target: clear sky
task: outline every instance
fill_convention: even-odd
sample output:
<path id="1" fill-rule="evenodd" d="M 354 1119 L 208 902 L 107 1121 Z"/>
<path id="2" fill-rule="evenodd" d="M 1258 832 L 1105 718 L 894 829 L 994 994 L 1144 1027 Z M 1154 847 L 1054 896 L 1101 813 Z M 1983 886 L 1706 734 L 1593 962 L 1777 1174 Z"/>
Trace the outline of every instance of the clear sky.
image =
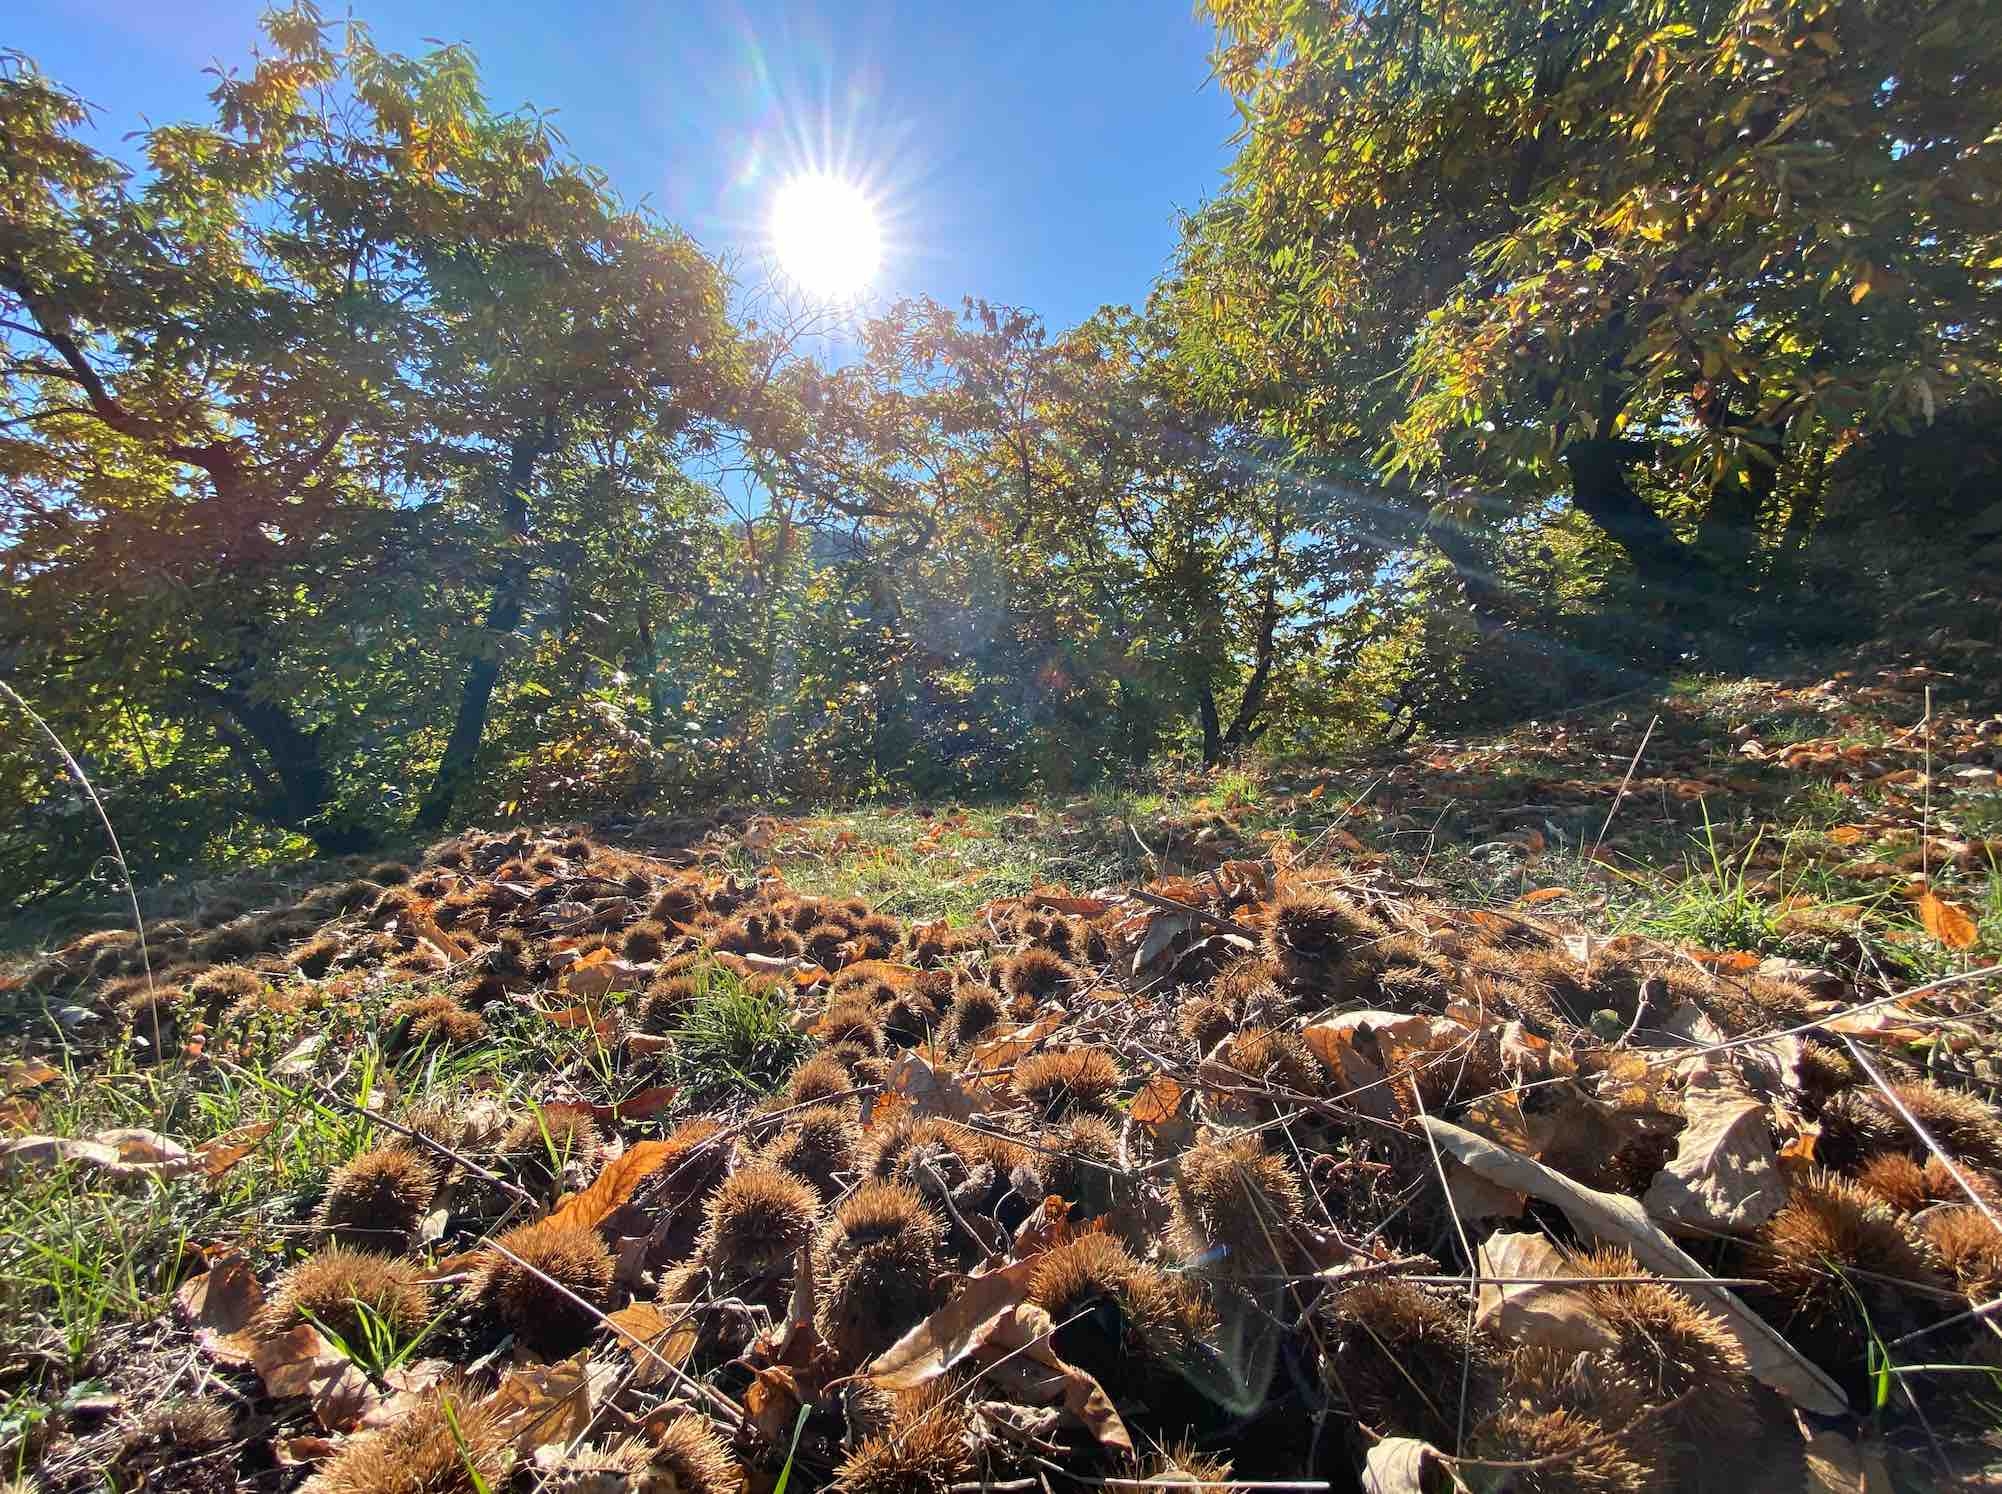
<path id="1" fill-rule="evenodd" d="M 878 294 L 927 293 L 953 303 L 967 293 L 1034 308 L 1059 327 L 1108 302 L 1138 302 L 1173 248 L 1176 211 L 1194 209 L 1219 184 L 1236 115 L 1207 70 L 1211 32 L 1183 0 L 718 0 L 620 0 L 572 5 L 505 0 L 354 0 L 381 45 L 414 52 L 429 38 L 468 43 L 477 54 L 490 104 L 550 108 L 576 156 L 604 168 L 624 198 L 645 201 L 717 252 L 760 247 L 777 183 L 804 168 L 831 169 L 865 184 L 883 210 L 885 250 Z M 202 114 L 208 64 L 245 65 L 261 0 L 25 0 L 17 0 L 0 38 L 100 107 L 99 144 L 118 150 L 127 130 Z"/>

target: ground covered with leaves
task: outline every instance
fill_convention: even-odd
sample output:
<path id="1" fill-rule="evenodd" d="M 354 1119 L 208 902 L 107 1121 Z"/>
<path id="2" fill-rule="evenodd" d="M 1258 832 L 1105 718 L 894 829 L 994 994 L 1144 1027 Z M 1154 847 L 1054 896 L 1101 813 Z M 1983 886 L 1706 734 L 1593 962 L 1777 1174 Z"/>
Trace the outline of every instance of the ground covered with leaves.
<path id="1" fill-rule="evenodd" d="M 1934 701 L 1935 676 L 1907 669 L 1797 684 L 1733 684 L 1314 775 L 1229 774 L 1059 805 L 779 818 L 748 813 L 466 833 L 399 859 L 173 892 L 147 924 L 55 939 L 11 968 L 6 991 L 0 1472 L 40 1489 L 409 1491 L 948 1492 L 1183 1485 L 1388 1490 L 1931 1489 L 2001 1468 L 2002 1116 L 1992 1107 L 2001 723 Z"/>

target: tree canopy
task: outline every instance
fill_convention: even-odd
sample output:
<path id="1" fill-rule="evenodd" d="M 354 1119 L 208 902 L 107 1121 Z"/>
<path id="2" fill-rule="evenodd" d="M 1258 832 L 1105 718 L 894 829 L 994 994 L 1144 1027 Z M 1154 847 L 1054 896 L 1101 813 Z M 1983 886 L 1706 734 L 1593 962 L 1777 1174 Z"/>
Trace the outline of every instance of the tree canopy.
<path id="1" fill-rule="evenodd" d="M 492 110 L 464 47 L 402 57 L 304 3 L 270 14 L 255 63 L 217 76 L 208 117 L 147 130 L 129 163 L 86 143 L 87 106 L 20 55 L 0 67 L 0 669 L 87 763 L 148 862 L 346 849 L 450 822 L 738 797 L 1070 791 L 1176 751 L 1210 765 L 1251 749 L 1298 754 L 1532 710 L 1581 687 L 1863 632 L 1916 578 L 1952 589 L 1993 568 L 2002 269 L 2002 14 L 1980 0 L 1212 0 L 1216 72 L 1244 120 L 1234 163 L 1145 300 L 1050 329 L 1028 308 L 906 299 L 854 318 L 798 300 L 628 204 L 535 113 Z M 22 733 L 0 749 L 0 886 L 36 897 L 91 876 L 96 850 L 84 810 Z"/>

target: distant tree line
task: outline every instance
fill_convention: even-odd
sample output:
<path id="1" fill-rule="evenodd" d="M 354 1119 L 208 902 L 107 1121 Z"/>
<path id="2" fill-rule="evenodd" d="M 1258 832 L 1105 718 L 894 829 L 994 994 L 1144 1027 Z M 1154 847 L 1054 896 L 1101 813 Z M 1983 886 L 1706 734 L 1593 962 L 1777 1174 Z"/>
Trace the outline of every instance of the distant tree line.
<path id="1" fill-rule="evenodd" d="M 739 798 L 1070 791 L 1176 751 L 1211 764 L 1252 747 L 1292 754 L 1527 713 L 1591 690 L 1865 634 L 1918 590 L 1966 594 L 1997 568 L 2002 344 L 2002 11 L 1982 0 L 1466 0 L 1213 0 L 1219 76 L 1244 117 L 1236 162 L 1148 299 L 1055 332 L 1019 308 L 902 301 L 853 326 L 738 275 L 673 227 L 628 207 L 533 114 L 490 110 L 464 48 L 399 57 L 304 3 L 270 14 L 256 65 L 218 78 L 211 118 L 146 131 L 136 171 L 84 142 L 85 103 L 16 54 L 0 64 L 0 667 L 78 753 L 147 864 L 353 848 L 463 820 Z M 87 813 L 24 732 L 0 734 L 0 896 L 31 899 L 79 883 L 100 854 Z"/>

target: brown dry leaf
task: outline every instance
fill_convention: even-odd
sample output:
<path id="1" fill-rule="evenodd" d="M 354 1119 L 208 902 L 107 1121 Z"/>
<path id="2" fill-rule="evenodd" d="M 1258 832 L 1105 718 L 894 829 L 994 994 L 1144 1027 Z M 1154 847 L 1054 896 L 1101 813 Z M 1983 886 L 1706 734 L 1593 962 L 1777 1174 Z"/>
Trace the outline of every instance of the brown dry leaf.
<path id="1" fill-rule="evenodd" d="M 0 1130 L 11 1131 L 23 1131 L 38 1122 L 42 1109 L 38 1103 L 22 1097 L 10 1097 L 0 1101 Z"/>
<path id="2" fill-rule="evenodd" d="M 9 1063 L 0 1068 L 0 1090 L 11 1096 L 58 1081 L 62 1078 L 61 1072 L 41 1060 L 23 1060 Z"/>
<path id="3" fill-rule="evenodd" d="M 658 1034 L 634 1033 L 627 1036 L 626 1043 L 627 1051 L 634 1056 L 651 1056 L 671 1050 L 674 1045 L 674 1039 L 670 1036 Z"/>
<path id="4" fill-rule="evenodd" d="M 1142 921 L 1136 937 L 1132 939 L 1131 973 L 1135 976 L 1166 959 L 1177 940 L 1193 932 L 1198 921 L 1189 915 L 1155 910 Z"/>
<path id="5" fill-rule="evenodd" d="M 1012 1241 L 1011 1250 L 1018 1260 L 1042 1254 L 1067 1242 L 1078 1233 L 1069 1220 L 1072 1205 L 1058 1194 L 1048 1194 L 1016 1229 Z"/>
<path id="6" fill-rule="evenodd" d="M 1653 1181 L 1642 1201 L 1649 1214 L 1673 1226 L 1694 1226 L 1704 1230 L 1750 1233 L 1784 1205 L 1788 1194 L 1772 1145 L 1765 1104 L 1726 1084 L 1690 1084 L 1683 1096 L 1687 1126 L 1677 1139 L 1675 1154 Z"/>
<path id="7" fill-rule="evenodd" d="M 663 1085 L 646 1088 L 612 1105 L 591 1105 L 589 1109 L 597 1122 L 636 1122 L 654 1119 L 670 1108 L 679 1091 L 677 1086 Z"/>
<path id="8" fill-rule="evenodd" d="M 179 1144 L 151 1130 L 131 1128 L 104 1131 L 89 1139 L 30 1135 L 0 1145 L 0 1177 L 26 1168 L 43 1168 L 68 1163 L 101 1171 L 116 1180 L 169 1179 L 200 1170 L 200 1160 Z"/>
<path id="9" fill-rule="evenodd" d="M 1527 1196 L 1522 1192 L 1502 1187 L 1450 1158 L 1442 1158 L 1446 1180 L 1446 1188 L 1456 1211 L 1463 1221 L 1520 1217 L 1526 1208 Z"/>
<path id="10" fill-rule="evenodd" d="M 1940 898 L 1928 889 L 1918 899 L 1920 920 L 1928 932 L 1948 949 L 1959 951 L 1973 948 L 1978 941 L 1979 934 L 1976 922 L 1965 910 Z"/>
<path id="11" fill-rule="evenodd" d="M 1366 1455 L 1362 1476 L 1363 1494 L 1439 1494 L 1444 1489 L 1463 1494 L 1467 1487 L 1444 1454 L 1428 1442 L 1408 1437 L 1387 1437 L 1378 1441 Z"/>
<path id="12" fill-rule="evenodd" d="M 1832 1429 L 1811 1430 L 1803 1426 L 1803 1432 L 1808 1433 L 1804 1450 L 1806 1494 L 1892 1494 L 1894 1487 L 1881 1452 L 1874 1447 L 1862 1447 L 1846 1433 Z"/>
<path id="13" fill-rule="evenodd" d="M 1748 973 L 1757 970 L 1763 958 L 1757 954 L 1744 951 L 1714 951 L 1702 949 L 1689 950 L 1691 958 L 1715 971 L 1731 974 Z"/>
<path id="14" fill-rule="evenodd" d="M 1492 1329 L 1502 1338 L 1521 1345 L 1587 1353 L 1611 1349 L 1619 1343 L 1619 1335 L 1591 1306 L 1582 1290 L 1524 1284 L 1493 1284 L 1484 1278 L 1560 1278 L 1573 1275 L 1560 1252 L 1540 1234 L 1524 1233 L 1495 1233 L 1477 1251 L 1481 1277 L 1475 1323 Z"/>
<path id="15" fill-rule="evenodd" d="M 886 1093 L 902 1097 L 921 1113 L 937 1115 L 957 1120 L 967 1120 L 981 1108 L 981 1101 L 951 1073 L 939 1073 L 915 1051 L 906 1051 L 886 1081 Z"/>
<path id="16" fill-rule="evenodd" d="M 231 1249 L 212 1257 L 207 1271 L 186 1281 L 176 1292 L 176 1303 L 189 1322 L 205 1336 L 224 1337 L 236 1334 L 246 1326 L 265 1301 L 264 1292 L 243 1252 Z"/>
<path id="17" fill-rule="evenodd" d="M 1916 1042 L 1932 1035 L 1927 1029 L 1911 1025 L 1910 1014 L 1890 1003 L 1850 1012 L 1824 1020 L 1821 1025 L 1824 1030 L 1835 1034 L 1897 1042 Z"/>
<path id="18" fill-rule="evenodd" d="M 617 1382 L 623 1370 L 616 1361 L 593 1362 L 588 1352 L 553 1364 L 515 1368 L 482 1404 L 483 1409 L 493 1414 L 519 1453 L 528 1454 L 541 1447 L 582 1437 L 592 1425 L 594 1409 Z"/>
<path id="19" fill-rule="evenodd" d="M 1132 1440 L 1110 1398 L 1093 1376 L 1062 1359 L 1050 1344 L 1054 1325 L 1045 1309 L 1022 1302 L 1003 1311 L 993 1325 L 984 1348 L 1001 1356 L 986 1372 L 1012 1391 L 1016 1398 L 1032 1405 L 1060 1400 L 1067 1413 L 1088 1429 L 1101 1446 L 1130 1454 Z"/>
<path id="20" fill-rule="evenodd" d="M 1006 1073 L 996 1075 L 993 1071 L 1009 1069 L 1064 1023 L 1064 1014 L 1051 1011 L 1032 1022 L 977 1044 L 973 1049 L 965 1066 L 966 1072 L 984 1082 L 1007 1081 Z"/>
<path id="21" fill-rule="evenodd" d="M 1569 895 L 1570 889 L 1559 887 L 1546 887 L 1531 891 L 1516 899 L 1517 905 L 1530 906 L 1555 900 Z"/>
<path id="22" fill-rule="evenodd" d="M 784 1445 L 789 1442 L 802 1402 L 797 1376 L 792 1369 L 782 1366 L 755 1369 L 753 1382 L 744 1393 L 743 1400 L 751 1425 L 770 1445 Z"/>
<path id="23" fill-rule="evenodd" d="M 560 1219 L 571 1224 L 594 1227 L 628 1201 L 637 1185 L 658 1165 L 673 1155 L 674 1149 L 666 1141 L 642 1141 L 609 1162 L 590 1185 L 562 1202 L 550 1216 L 552 1220 Z"/>
<path id="24" fill-rule="evenodd" d="M 1559 1206 L 1579 1231 L 1606 1242 L 1628 1246 L 1640 1263 L 1661 1276 L 1694 1278 L 1698 1283 L 1677 1288 L 1719 1316 L 1745 1352 L 1751 1373 L 1805 1409 L 1825 1416 L 1845 1413 L 1849 1402 L 1838 1384 L 1797 1352 L 1783 1337 L 1724 1286 L 1699 1284 L 1711 1274 L 1653 1223 L 1636 1200 L 1585 1187 L 1539 1163 L 1451 1123 L 1427 1116 L 1421 1121 L 1438 1146 L 1490 1180 Z"/>
<path id="25" fill-rule="evenodd" d="M 663 1358 L 678 1368 L 683 1367 L 696 1346 L 699 1334 L 693 1315 L 685 1312 L 671 1319 L 652 1303 L 637 1301 L 608 1315 L 608 1320 L 615 1328 L 625 1330 L 615 1339 L 633 1359 L 632 1382 L 635 1388 L 647 1388 L 667 1378 L 667 1372 L 658 1361 Z"/>
<path id="26" fill-rule="evenodd" d="M 1315 801 L 1325 796 L 1328 784 L 1324 781 L 1319 783 L 1304 796 L 1308 801 Z"/>
<path id="27" fill-rule="evenodd" d="M 585 957 L 563 974 L 557 984 L 559 991 L 581 1002 L 597 1000 L 615 990 L 632 990 L 645 983 L 648 969 L 611 956 L 608 950 L 600 949 Z"/>
<path id="28" fill-rule="evenodd" d="M 1833 844 L 1846 847 L 1858 844 L 1870 838 L 1872 832 L 1866 827 L 1858 825 L 1839 825 L 1826 832 L 1828 838 Z"/>
<path id="29" fill-rule="evenodd" d="M 1059 889 L 1037 889 L 1027 894 L 1027 900 L 1031 906 L 1072 916 L 1095 918 L 1110 910 L 1114 906 L 1109 900 L 1095 897 L 1071 895 Z"/>
<path id="30" fill-rule="evenodd" d="M 205 1176 L 212 1180 L 221 1176 L 256 1150 L 258 1144 L 273 1128 L 273 1122 L 258 1122 L 237 1128 L 202 1145 L 195 1151 Z"/>
<path id="31" fill-rule="evenodd" d="M 1166 1075 L 1156 1075 L 1136 1094 L 1129 1108 L 1129 1114 L 1134 1122 L 1153 1132 L 1169 1124 L 1180 1111 L 1185 1095 L 1184 1087 Z"/>
<path id="32" fill-rule="evenodd" d="M 310 1324 L 301 1324 L 286 1334 L 257 1342 L 251 1349 L 249 1363 L 264 1384 L 266 1394 L 276 1400 L 307 1398 L 324 1430 L 345 1431 L 357 1424 L 376 1396 L 368 1378 Z"/>
<path id="33" fill-rule="evenodd" d="M 272 1445 L 272 1451 L 280 1467 L 287 1468 L 311 1464 L 332 1456 L 340 1447 L 334 1440 L 318 1435 L 302 1435 L 278 1439 Z"/>
<path id="34" fill-rule="evenodd" d="M 453 964 L 465 959 L 470 952 L 470 947 L 441 929 L 428 913 L 411 910 L 402 914 L 399 919 L 401 930 L 415 938 L 431 943 Z"/>
<path id="35" fill-rule="evenodd" d="M 863 1372 L 884 1391 L 912 1390 L 942 1375 L 988 1341 L 998 1323 L 1023 1301 L 1039 1256 L 1033 1256 L 969 1280 L 949 1301 L 869 1363 Z"/>

